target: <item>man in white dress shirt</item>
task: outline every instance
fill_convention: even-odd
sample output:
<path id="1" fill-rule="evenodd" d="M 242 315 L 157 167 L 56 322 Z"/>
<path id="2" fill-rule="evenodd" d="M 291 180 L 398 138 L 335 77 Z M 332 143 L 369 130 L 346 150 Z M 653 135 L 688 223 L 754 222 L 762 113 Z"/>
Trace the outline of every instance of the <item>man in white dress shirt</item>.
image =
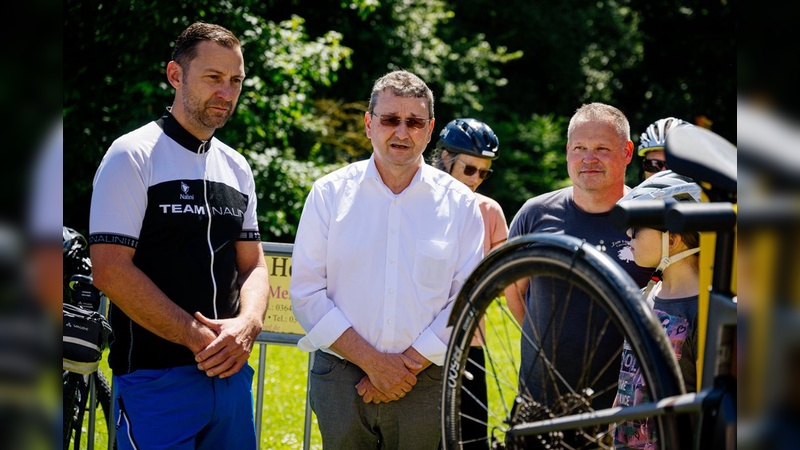
<path id="1" fill-rule="evenodd" d="M 294 315 L 307 333 L 297 344 L 303 350 L 316 352 L 310 379 L 311 406 L 317 415 L 324 449 L 438 449 L 441 438 L 439 411 L 443 365 L 450 329 L 446 327 L 454 299 L 464 282 L 483 256 L 483 223 L 475 195 L 466 185 L 425 163 L 422 154 L 429 142 L 434 128 L 433 94 L 424 82 L 414 74 L 401 70 L 386 74 L 375 82 L 364 121 L 367 135 L 373 146 L 372 158 L 346 166 L 316 181 L 305 203 L 294 246 L 290 290 Z"/>

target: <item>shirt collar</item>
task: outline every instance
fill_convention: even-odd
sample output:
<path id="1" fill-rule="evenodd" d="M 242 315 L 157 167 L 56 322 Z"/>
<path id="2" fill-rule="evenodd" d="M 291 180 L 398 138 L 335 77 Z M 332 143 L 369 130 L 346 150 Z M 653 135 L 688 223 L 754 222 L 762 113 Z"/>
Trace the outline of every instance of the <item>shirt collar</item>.
<path id="1" fill-rule="evenodd" d="M 435 175 L 438 170 L 423 161 L 423 163 L 420 169 L 415 177 L 415 181 L 417 180 L 421 181 L 427 185 L 432 189 L 436 188 L 438 185 L 435 180 Z"/>
<path id="2" fill-rule="evenodd" d="M 412 179 L 411 183 L 406 190 L 414 188 L 417 183 L 421 182 L 427 185 L 433 190 L 436 186 L 434 178 L 435 172 L 432 171 L 435 170 L 423 160 L 423 163 Z M 363 173 L 358 181 L 360 183 L 369 178 L 375 179 L 379 183 L 384 184 L 377 170 L 374 154 L 370 158 L 366 169 Z"/>
<path id="3" fill-rule="evenodd" d="M 210 148 L 210 144 L 211 138 L 207 141 L 202 141 L 194 136 L 185 129 L 170 112 L 170 108 L 167 106 L 162 117 L 155 121 L 163 131 L 168 136 L 185 148 L 196 153 L 206 153 Z"/>

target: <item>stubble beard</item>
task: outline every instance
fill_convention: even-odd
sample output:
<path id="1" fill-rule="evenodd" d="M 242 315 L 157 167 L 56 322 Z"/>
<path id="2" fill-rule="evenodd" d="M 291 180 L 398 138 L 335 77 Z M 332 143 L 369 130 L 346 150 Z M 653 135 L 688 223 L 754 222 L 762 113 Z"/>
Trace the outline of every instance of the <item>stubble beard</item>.
<path id="1" fill-rule="evenodd" d="M 183 96 L 183 102 L 184 108 L 189 114 L 195 122 L 210 130 L 215 130 L 220 128 L 225 125 L 227 121 L 231 116 L 235 108 L 235 102 L 225 102 L 221 104 L 228 108 L 228 112 L 223 115 L 209 113 L 210 107 L 214 105 L 220 105 L 221 102 L 203 101 L 193 96 L 189 93 L 184 91 Z"/>

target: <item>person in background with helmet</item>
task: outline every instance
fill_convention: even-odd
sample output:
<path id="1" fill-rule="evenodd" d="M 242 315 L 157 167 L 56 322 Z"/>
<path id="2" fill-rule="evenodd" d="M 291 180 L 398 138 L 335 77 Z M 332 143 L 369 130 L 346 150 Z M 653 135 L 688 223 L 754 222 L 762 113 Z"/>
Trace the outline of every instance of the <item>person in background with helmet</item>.
<path id="1" fill-rule="evenodd" d="M 641 134 L 638 150 L 638 156 L 643 157 L 640 175 L 640 181 L 641 181 L 657 173 L 668 169 L 666 164 L 665 147 L 667 133 L 672 129 L 681 125 L 692 125 L 682 120 L 672 117 L 667 117 L 658 120 L 648 126 L 645 132 Z"/>
<path id="2" fill-rule="evenodd" d="M 631 246 L 636 264 L 642 267 L 655 268 L 650 281 L 642 292 L 666 331 L 676 355 L 687 392 L 696 392 L 697 324 L 699 281 L 699 232 L 673 233 L 650 228 L 633 228 L 626 231 L 631 238 Z M 663 200 L 667 203 L 700 201 L 701 188 L 690 179 L 667 170 L 653 175 L 625 195 L 618 203 L 649 200 Z M 648 401 L 645 386 L 634 354 L 626 341 L 623 349 L 618 388 L 614 406 L 634 406 Z M 653 442 L 651 418 L 623 422 L 614 428 L 614 444 L 626 448 L 652 448 Z"/>
<path id="3" fill-rule="evenodd" d="M 492 174 L 491 164 L 498 156 L 499 139 L 487 124 L 471 118 L 459 118 L 449 122 L 441 132 L 433 154 L 431 158 L 433 166 L 446 172 L 469 187 L 476 194 L 484 222 L 484 254 L 505 242 L 508 236 L 508 225 L 500 204 L 491 198 L 476 192 L 478 187 Z"/>
<path id="4" fill-rule="evenodd" d="M 503 210 L 497 201 L 475 191 L 492 172 L 492 161 L 498 157 L 499 139 L 487 124 L 472 118 L 457 118 L 448 123 L 441 132 L 433 154 L 431 158 L 433 166 L 446 172 L 469 187 L 476 195 L 484 224 L 484 256 L 507 240 L 508 234 L 508 226 Z M 466 370 L 473 375 L 473 379 L 465 378 L 463 388 L 475 396 L 466 395 L 462 397 L 462 435 L 465 441 L 463 449 L 488 449 L 488 444 L 486 427 L 480 425 L 488 421 L 487 409 L 482 404 L 487 404 L 487 393 L 484 367 L 485 359 L 482 336 L 476 335 L 473 341 Z"/>

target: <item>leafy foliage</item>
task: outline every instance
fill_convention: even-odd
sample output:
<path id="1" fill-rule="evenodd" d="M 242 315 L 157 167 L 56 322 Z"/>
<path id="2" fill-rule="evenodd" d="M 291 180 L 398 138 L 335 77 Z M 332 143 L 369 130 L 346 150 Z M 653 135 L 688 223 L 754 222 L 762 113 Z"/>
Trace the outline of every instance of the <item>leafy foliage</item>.
<path id="1" fill-rule="evenodd" d="M 65 168 L 65 222 L 86 233 L 93 174 L 106 149 L 115 138 L 158 117 L 171 102 L 174 94 L 165 77 L 165 67 L 170 58 L 170 44 L 181 30 L 196 20 L 222 23 L 240 37 L 246 58 L 246 87 L 241 97 L 235 117 L 216 133 L 217 137 L 250 157 L 267 148 L 281 148 L 281 154 L 294 159 L 292 144 L 299 136 L 321 132 L 313 101 L 315 88 L 334 84 L 338 70 L 349 65 L 350 50 L 341 44 L 341 34 L 332 30 L 313 39 L 306 34 L 302 17 L 294 16 L 278 23 L 265 20 L 269 6 L 256 1 L 224 2 L 195 2 L 192 9 L 185 3 L 149 3 L 144 1 L 83 3 L 69 1 L 65 19 L 65 36 L 76 54 L 69 58 L 64 103 L 66 153 Z M 282 211 L 304 199 L 305 192 L 298 191 L 299 182 L 287 182 L 270 171 L 261 170 L 273 179 L 259 180 L 260 192 L 259 216 L 266 239 L 282 236 L 290 241 L 297 214 Z M 147 32 L 141 33 L 140 24 L 128 19 L 133 16 L 148 17 Z M 295 221 L 287 228 L 286 216 Z"/>
<path id="2" fill-rule="evenodd" d="M 223 24 L 241 37 L 248 79 L 236 114 L 216 136 L 248 156 L 258 177 L 259 217 L 264 241 L 292 242 L 305 196 L 315 178 L 347 163 L 370 156 L 371 146 L 363 131 L 363 118 L 372 81 L 392 69 L 405 68 L 423 77 L 436 96 L 436 134 L 454 117 L 473 117 L 490 124 L 500 138 L 500 158 L 494 162 L 495 173 L 480 189 L 501 203 L 509 220 L 528 197 L 569 184 L 563 154 L 567 119 L 582 102 L 603 101 L 619 107 L 630 117 L 634 142 L 651 121 L 670 114 L 691 121 L 702 115 L 713 121 L 714 130 L 732 140 L 735 123 L 733 109 L 735 56 L 734 5 L 729 2 L 616 0 L 547 2 L 468 0 L 463 1 L 353 0 L 338 2 L 305 2 L 301 0 L 159 2 L 144 0 L 82 2 L 67 0 L 64 19 L 65 59 L 64 83 L 65 185 L 65 223 L 87 233 L 92 179 L 104 152 L 113 139 L 159 116 L 174 96 L 164 74 L 172 40 L 188 24 L 198 19 Z M 633 169 L 628 174 L 633 183 L 639 169 Z"/>
<path id="3" fill-rule="evenodd" d="M 551 115 L 532 114 L 529 118 L 522 118 L 507 128 L 493 130 L 500 135 L 515 136 L 520 144 L 509 146 L 500 141 L 501 155 L 493 165 L 496 176 L 488 179 L 482 186 L 492 190 L 494 198 L 503 205 L 507 215 L 518 210 L 527 199 L 544 192 L 570 185 L 565 162 L 565 151 L 568 119 Z M 507 218 L 509 222 L 513 216 Z"/>
<path id="4" fill-rule="evenodd" d="M 263 211 L 259 207 L 259 223 L 268 225 L 268 231 L 271 237 L 270 241 L 292 243 L 306 196 L 315 180 L 341 165 L 318 165 L 310 161 L 298 161 L 285 151 L 273 147 L 249 153 L 249 157 L 256 181 L 256 186 L 259 204 L 280 205 L 280 208 L 268 208 Z"/>

